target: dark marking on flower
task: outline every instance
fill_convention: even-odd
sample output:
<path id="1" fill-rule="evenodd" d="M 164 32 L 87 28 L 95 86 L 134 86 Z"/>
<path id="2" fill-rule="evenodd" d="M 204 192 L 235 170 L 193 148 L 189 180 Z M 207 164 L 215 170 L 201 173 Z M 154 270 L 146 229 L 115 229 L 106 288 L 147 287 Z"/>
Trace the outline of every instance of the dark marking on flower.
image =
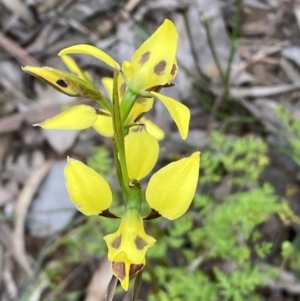
<path id="1" fill-rule="evenodd" d="M 116 249 L 118 249 L 120 246 L 122 238 L 121 234 L 120 236 L 115 239 L 111 244 L 112 247 Z"/>
<path id="2" fill-rule="evenodd" d="M 122 262 L 112 262 L 112 269 L 117 278 L 121 280 L 124 280 L 126 275 L 125 272 L 125 264 Z"/>
<path id="3" fill-rule="evenodd" d="M 120 96 L 123 96 L 125 94 L 126 90 L 126 83 L 123 83 L 120 88 Z"/>
<path id="4" fill-rule="evenodd" d="M 147 98 L 145 97 L 139 97 L 136 101 L 137 103 L 142 104 L 146 102 L 147 100 Z"/>
<path id="5" fill-rule="evenodd" d="M 177 65 L 175 64 L 173 64 L 171 71 L 171 75 L 174 76 L 175 76 L 177 69 Z"/>
<path id="6" fill-rule="evenodd" d="M 134 241 L 135 244 L 138 250 L 143 250 L 145 246 L 149 245 L 144 241 L 145 240 L 141 237 L 137 236 Z"/>
<path id="7" fill-rule="evenodd" d="M 136 124 L 136 125 L 132 127 L 132 132 L 136 132 L 134 133 L 139 132 L 140 132 L 145 129 L 145 128 L 144 124 Z"/>
<path id="8" fill-rule="evenodd" d="M 161 75 L 165 69 L 167 64 L 165 60 L 163 60 L 161 61 L 155 65 L 154 69 L 154 73 L 158 75 Z"/>
<path id="9" fill-rule="evenodd" d="M 67 88 L 68 86 L 66 82 L 61 79 L 60 79 L 56 81 L 56 84 L 63 88 Z"/>
<path id="10" fill-rule="evenodd" d="M 129 277 L 131 277 L 135 275 L 141 271 L 144 267 L 144 264 L 131 264 L 130 267 L 129 273 Z"/>
<path id="11" fill-rule="evenodd" d="M 142 65 L 149 60 L 151 52 L 150 54 L 150 51 L 148 51 L 146 52 L 142 55 L 140 61 L 138 62 Z"/>

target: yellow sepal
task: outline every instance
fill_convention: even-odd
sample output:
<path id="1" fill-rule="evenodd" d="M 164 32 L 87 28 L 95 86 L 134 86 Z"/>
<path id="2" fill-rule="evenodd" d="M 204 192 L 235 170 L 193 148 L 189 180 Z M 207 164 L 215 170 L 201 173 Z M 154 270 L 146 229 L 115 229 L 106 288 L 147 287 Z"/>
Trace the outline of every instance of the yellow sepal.
<path id="1" fill-rule="evenodd" d="M 165 134 L 163 130 L 158 126 L 150 120 L 145 118 L 141 118 L 143 119 L 140 119 L 139 123 L 144 124 L 148 133 L 153 136 L 158 140 L 163 140 L 165 136 Z"/>
<path id="2" fill-rule="evenodd" d="M 118 63 L 110 56 L 103 51 L 96 47 L 90 45 L 84 44 L 80 44 L 72 46 L 71 46 L 64 49 L 59 52 L 58 56 L 69 54 L 85 54 L 93 56 L 102 61 L 113 68 L 120 69 L 120 67 Z"/>
<path id="3" fill-rule="evenodd" d="M 84 97 L 88 99 L 97 100 L 102 100 L 102 96 L 96 87 L 90 82 L 71 74 L 55 69 L 48 67 L 37 67 L 27 66 L 22 68 L 22 70 L 32 75 L 45 81 L 51 85 L 56 89 L 61 92 L 70 96 L 80 96 Z"/>
<path id="4" fill-rule="evenodd" d="M 173 162 L 162 168 L 151 177 L 146 190 L 146 199 L 150 207 L 160 213 L 159 214 L 168 219 L 173 220 L 183 215 L 189 207 L 194 197 L 198 182 L 200 159 L 200 152 L 195 152 L 189 157 L 181 159 L 175 162 Z"/>
<path id="5" fill-rule="evenodd" d="M 56 89 L 61 92 L 70 96 L 79 96 L 79 94 L 78 90 L 74 90 L 73 87 L 68 85 L 64 80 L 65 77 L 70 75 L 69 74 L 49 67 L 44 67 L 24 66 L 26 67 L 22 67 L 22 70 L 36 77 L 46 81 L 48 83 Z"/>
<path id="6" fill-rule="evenodd" d="M 157 161 L 159 153 L 159 145 L 157 140 L 151 135 L 147 132 L 143 126 L 137 126 L 132 128 L 129 134 L 125 138 L 125 151 L 127 167 L 129 178 L 139 180 L 143 178 L 148 175 L 155 165 Z"/>
<path id="7" fill-rule="evenodd" d="M 66 66 L 67 66 L 69 70 L 80 78 L 87 81 L 92 82 L 90 77 L 86 75 L 86 73 L 80 69 L 80 68 L 77 64 L 70 56 L 66 55 L 62 55 L 61 58 Z"/>
<path id="8" fill-rule="evenodd" d="M 109 208 L 112 202 L 112 193 L 109 185 L 104 178 L 97 173 L 95 171 L 79 161 L 74 159 L 68 158 L 68 162 L 65 168 L 64 172 L 66 181 L 66 185 L 68 193 L 72 202 L 76 207 L 79 211 L 86 215 L 99 215 L 103 211 Z"/>
<path id="9" fill-rule="evenodd" d="M 133 70 L 133 76 L 129 84 L 129 89 L 137 93 L 138 93 L 154 86 L 163 85 L 169 82 L 171 73 L 176 55 L 178 36 L 174 23 L 167 19 L 135 52 L 132 57 L 131 62 Z"/>
<path id="10" fill-rule="evenodd" d="M 151 94 L 159 99 L 165 106 L 169 112 L 172 118 L 176 124 L 179 130 L 180 136 L 181 134 L 182 139 L 186 139 L 188 134 L 189 128 L 190 116 L 190 112 L 189 108 L 172 98 L 161 94 L 156 92 L 151 92 Z"/>
<path id="11" fill-rule="evenodd" d="M 96 110 L 90 106 L 84 105 L 77 105 L 61 113 L 38 124 L 34 124 L 34 126 L 39 126 L 45 129 L 64 129 L 79 130 L 87 128 L 92 126 L 96 121 L 98 116 Z"/>
<path id="12" fill-rule="evenodd" d="M 114 133 L 113 129 L 112 118 L 111 116 L 98 115 L 96 122 L 93 124 L 93 128 L 101 135 L 107 137 L 112 137 Z"/>

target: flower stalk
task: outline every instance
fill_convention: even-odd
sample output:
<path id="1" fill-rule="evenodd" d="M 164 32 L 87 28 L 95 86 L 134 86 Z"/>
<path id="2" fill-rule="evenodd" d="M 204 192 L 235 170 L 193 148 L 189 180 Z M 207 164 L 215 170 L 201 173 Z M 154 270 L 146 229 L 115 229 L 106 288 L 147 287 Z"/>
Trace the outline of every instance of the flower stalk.
<path id="1" fill-rule="evenodd" d="M 119 183 L 122 188 L 125 201 L 127 202 L 128 197 L 129 179 L 126 163 L 125 149 L 124 138 L 124 132 L 121 119 L 120 108 L 119 104 L 118 81 L 118 75 L 119 71 L 115 70 L 113 76 L 113 95 L 112 99 L 113 101 L 113 110 L 112 114 L 114 134 L 114 154 L 115 162 L 118 167 L 117 168 Z"/>

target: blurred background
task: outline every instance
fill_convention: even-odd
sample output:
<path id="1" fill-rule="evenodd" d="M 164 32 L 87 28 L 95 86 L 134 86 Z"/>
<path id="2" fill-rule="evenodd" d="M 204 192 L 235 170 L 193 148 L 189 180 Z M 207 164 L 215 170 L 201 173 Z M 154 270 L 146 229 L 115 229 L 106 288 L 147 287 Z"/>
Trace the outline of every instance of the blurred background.
<path id="1" fill-rule="evenodd" d="M 101 217 L 85 217 L 71 204 L 65 188 L 63 172 L 67 155 L 82 160 L 106 178 L 114 188 L 113 212 L 122 212 L 123 208 L 114 170 L 111 139 L 102 137 L 92 129 L 77 131 L 45 130 L 31 126 L 56 114 L 72 103 L 93 103 L 84 99 L 68 97 L 42 82 L 21 71 L 21 65 L 48 66 L 67 71 L 57 54 L 62 48 L 79 43 L 92 44 L 107 52 L 118 61 L 129 60 L 136 48 L 168 17 L 174 22 L 179 34 L 178 57 L 179 71 L 174 81 L 176 86 L 162 91 L 188 106 L 192 114 L 189 137 L 185 142 L 181 140 L 176 127 L 162 104 L 158 101 L 147 117 L 164 129 L 166 138 L 160 142 L 161 151 L 159 161 L 154 171 L 172 161 L 188 155 L 197 150 L 201 151 L 201 176 L 194 202 L 186 215 L 173 222 L 161 218 L 145 223 L 146 232 L 157 239 L 155 246 L 149 250 L 138 300 L 208 301 L 225 300 L 231 301 L 254 300 L 291 301 L 300 299 L 300 1 L 292 0 L 156 0 L 151 1 L 139 0 L 113 1 L 101 0 L 0 0 L 0 301 L 100 301 L 104 299 L 111 272 L 103 236 L 116 230 L 119 222 Z M 101 77 L 113 76 L 111 69 L 91 56 L 73 56 L 80 67 L 89 73 L 102 92 Z M 125 294 L 118 285 L 114 300 L 131 300 L 131 289 Z"/>

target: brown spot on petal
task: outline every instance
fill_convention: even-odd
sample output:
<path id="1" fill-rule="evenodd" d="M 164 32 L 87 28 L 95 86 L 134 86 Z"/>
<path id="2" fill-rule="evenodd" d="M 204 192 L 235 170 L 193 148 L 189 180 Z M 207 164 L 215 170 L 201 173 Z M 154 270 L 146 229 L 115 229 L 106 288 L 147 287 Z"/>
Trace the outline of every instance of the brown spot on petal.
<path id="1" fill-rule="evenodd" d="M 177 65 L 173 64 L 171 71 L 171 75 L 174 76 L 176 73 L 177 69 Z"/>
<path id="2" fill-rule="evenodd" d="M 60 79 L 56 81 L 56 85 L 57 83 L 60 87 L 64 88 L 67 88 L 68 86 L 66 82 Z"/>
<path id="3" fill-rule="evenodd" d="M 112 247 L 116 249 L 118 249 L 120 247 L 122 236 L 121 235 L 115 239 L 111 244 Z"/>
<path id="4" fill-rule="evenodd" d="M 150 51 L 145 52 L 143 55 L 142 54 L 140 61 L 138 62 L 142 65 L 149 60 L 150 54 L 151 54 Z"/>
<path id="5" fill-rule="evenodd" d="M 140 104 L 141 104 L 146 102 L 147 100 L 148 99 L 144 97 L 140 97 L 135 101 Z"/>
<path id="6" fill-rule="evenodd" d="M 125 94 L 126 90 L 126 85 L 127 84 L 123 83 L 120 88 L 120 96 L 123 96 Z"/>
<path id="7" fill-rule="evenodd" d="M 158 75 L 161 75 L 165 69 L 167 64 L 165 60 L 160 61 L 158 64 L 156 64 L 154 68 L 154 72 Z"/>
<path id="8" fill-rule="evenodd" d="M 129 277 L 132 277 L 138 273 L 144 268 L 144 264 L 131 264 L 130 266 Z"/>
<path id="9" fill-rule="evenodd" d="M 138 250 L 140 250 L 144 249 L 144 247 L 148 245 L 144 240 L 142 237 L 137 236 L 134 241 L 135 244 Z"/>
<path id="10" fill-rule="evenodd" d="M 124 280 L 126 275 L 125 272 L 125 264 L 122 262 L 112 262 L 112 269 L 115 276 L 122 281 L 123 280 Z"/>

